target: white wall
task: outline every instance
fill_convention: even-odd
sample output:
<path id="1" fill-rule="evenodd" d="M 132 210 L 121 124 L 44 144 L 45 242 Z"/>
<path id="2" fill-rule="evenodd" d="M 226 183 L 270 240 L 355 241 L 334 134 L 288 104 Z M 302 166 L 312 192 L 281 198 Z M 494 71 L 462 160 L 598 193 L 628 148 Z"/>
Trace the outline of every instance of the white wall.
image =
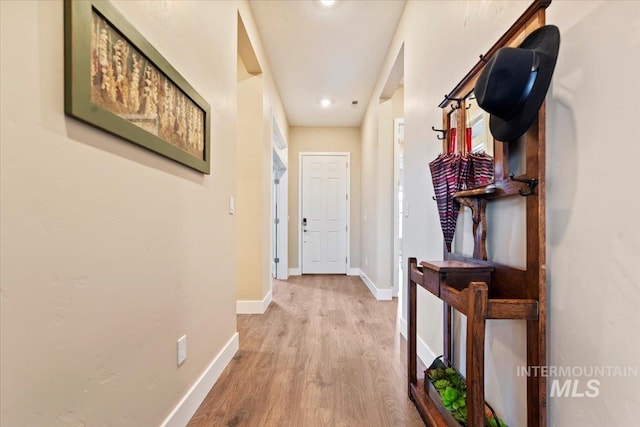
<path id="1" fill-rule="evenodd" d="M 9 426 L 98 425 L 139 426 L 160 425 L 236 331 L 235 217 L 228 214 L 228 198 L 235 193 L 236 85 L 236 28 L 238 8 L 245 17 L 251 14 L 246 2 L 114 1 L 114 5 L 212 105 L 212 175 L 203 175 L 128 142 L 63 115 L 63 7 L 61 1 L 1 1 L 1 172 L 0 348 L 0 424 Z M 188 335 L 188 358 L 180 368 L 176 367 L 176 341 L 183 333 Z M 265 96 L 282 121 L 286 123 L 272 83 L 266 83 Z M 252 19 L 244 19 L 251 36 L 257 34 Z"/>
<path id="2" fill-rule="evenodd" d="M 630 339 L 640 322 L 640 284 L 634 269 L 640 256 L 640 228 L 623 213 L 639 206 L 634 198 L 635 160 L 640 153 L 640 131 L 633 125 L 639 118 L 633 102 L 622 102 L 623 94 L 640 94 L 636 70 L 640 64 L 640 2 L 557 1 L 547 11 L 547 23 L 559 25 L 562 36 L 559 62 L 547 100 L 547 177 L 549 365 L 571 366 L 638 366 L 640 344 Z M 530 4 L 526 2 L 487 1 L 483 2 L 408 1 L 363 125 L 363 170 L 370 168 L 365 148 L 375 140 L 372 124 L 377 113 L 379 94 L 401 46 L 405 42 L 405 177 L 409 214 L 404 223 L 404 255 L 435 260 L 442 258 L 442 238 L 427 163 L 438 155 L 441 146 L 429 126 L 442 123 L 438 106 L 444 93 L 448 92 Z M 487 398 L 509 425 L 526 425 L 525 379 L 516 377 L 515 367 L 524 363 L 523 325 L 518 322 L 489 321 L 487 331 Z M 640 421 L 640 400 L 637 392 L 638 378 L 602 378 L 600 395 L 596 398 L 549 398 L 549 424 L 555 426 L 639 425 Z M 441 303 L 429 294 L 419 291 L 419 335 L 436 355 L 442 352 Z M 363 211 L 370 190 L 363 179 Z M 456 37 L 442 38 L 455 27 Z M 519 208 L 506 206 L 506 211 Z"/>
<path id="3" fill-rule="evenodd" d="M 373 248 L 376 252 L 374 265 L 368 265 L 368 270 L 374 277 L 369 276 L 378 288 L 393 288 L 393 278 L 393 207 L 394 185 L 393 181 L 394 159 L 394 144 L 393 140 L 394 134 L 393 122 L 394 114 L 394 103 L 392 98 L 379 104 L 378 131 L 378 141 L 376 149 L 377 159 L 377 166 L 374 172 L 377 183 L 375 193 L 376 237 Z"/>
<path id="4" fill-rule="evenodd" d="M 640 156 L 639 112 L 635 103 L 618 103 L 621 93 L 640 94 L 640 82 L 637 71 L 640 66 L 640 2 L 557 2 L 548 10 L 548 22 L 560 26 L 562 34 L 561 52 L 549 98 L 547 125 L 547 174 L 549 305 L 549 362 L 556 365 L 639 366 L 640 344 L 634 338 L 640 323 L 640 281 L 636 269 L 640 256 L 640 228 L 634 218 L 639 206 L 638 198 L 628 196 L 636 193 L 636 161 Z M 596 399 L 550 399 L 550 414 L 554 425 L 606 425 L 631 426 L 640 425 L 639 378 L 618 378 L 602 378 L 600 396 Z"/>
<path id="5" fill-rule="evenodd" d="M 362 126 L 361 140 L 363 161 L 361 173 L 362 189 L 362 205 L 360 245 L 362 249 L 361 261 L 361 269 L 378 289 L 391 289 L 393 285 L 393 154 L 393 100 L 379 102 L 379 92 L 372 99 L 368 107 Z"/>

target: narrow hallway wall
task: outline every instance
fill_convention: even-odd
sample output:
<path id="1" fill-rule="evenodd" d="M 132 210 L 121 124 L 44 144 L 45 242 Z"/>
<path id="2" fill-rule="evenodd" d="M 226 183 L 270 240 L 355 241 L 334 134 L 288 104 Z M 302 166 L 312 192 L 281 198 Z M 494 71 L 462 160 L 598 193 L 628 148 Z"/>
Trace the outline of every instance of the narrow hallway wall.
<path id="1" fill-rule="evenodd" d="M 634 269 L 640 256 L 640 227 L 622 214 L 638 208 L 638 200 L 628 197 L 635 169 L 633 163 L 640 153 L 637 128 L 628 124 L 637 121 L 637 109 L 617 100 L 620 93 L 640 93 L 640 81 L 635 77 L 640 58 L 634 54 L 640 45 L 640 2 L 611 1 L 554 1 L 547 10 L 547 23 L 559 26 L 562 38 L 557 68 L 547 100 L 547 230 L 549 351 L 547 364 L 558 367 L 638 366 L 640 345 L 627 341 L 640 321 L 640 290 Z M 404 222 L 404 255 L 423 260 L 442 260 L 442 238 L 428 165 L 442 149 L 430 127 L 441 125 L 441 96 L 451 90 L 486 51 L 531 3 L 519 1 L 453 2 L 444 1 L 408 1 L 364 121 L 369 124 L 377 115 L 378 97 L 402 43 L 405 48 L 405 193 L 409 210 Z M 517 321 L 490 321 L 487 326 L 487 399 L 509 425 L 526 425 L 526 377 L 517 375 L 517 368 L 525 363 L 524 325 Z M 640 402 L 636 394 L 638 377 L 600 377 L 599 395 L 594 398 L 548 397 L 550 426 L 591 425 L 637 425 L 640 421 Z M 442 353 L 442 302 L 421 289 L 418 295 L 418 348 L 427 360 Z M 509 242 L 515 250 L 496 240 L 489 250 L 516 263 L 521 242 L 514 235 Z M 376 138 L 374 133 L 363 129 L 363 170 L 368 168 L 364 147 Z M 504 206 L 504 219 L 518 212 L 518 206 Z M 363 181 L 363 194 L 367 194 L 368 181 Z M 442 39 L 454 29 L 456 36 Z M 580 378 L 582 389 L 589 378 Z M 464 350 L 464 342 L 457 342 L 458 349 Z"/>
<path id="2" fill-rule="evenodd" d="M 205 175 L 64 115 L 63 34 L 63 1 L 0 1 L 1 85 L 0 240 L 0 396 L 0 424 L 10 426 L 88 425 L 149 426 L 161 424 L 221 352 L 230 358 L 237 347 L 236 308 L 235 217 L 229 214 L 229 198 L 236 192 L 236 28 L 238 9 L 244 15 L 250 37 L 258 39 L 247 2 L 183 2 L 163 1 L 115 1 L 111 2 L 211 105 L 211 175 Z M 274 112 L 287 133 L 286 119 L 271 77 L 266 78 L 264 108 Z M 185 333 L 188 338 L 187 360 L 179 368 L 176 363 L 176 340 Z"/>

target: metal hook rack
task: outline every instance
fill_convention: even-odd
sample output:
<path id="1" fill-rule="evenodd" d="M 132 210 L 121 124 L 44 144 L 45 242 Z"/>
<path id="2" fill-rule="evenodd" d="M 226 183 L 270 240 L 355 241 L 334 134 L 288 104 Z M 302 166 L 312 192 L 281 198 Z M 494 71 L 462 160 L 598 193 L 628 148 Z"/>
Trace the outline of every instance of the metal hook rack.
<path id="1" fill-rule="evenodd" d="M 451 97 L 447 94 L 445 94 L 444 97 L 445 99 L 450 101 L 454 101 L 458 103 L 460 103 L 463 99 L 464 98 L 459 98 Z"/>
<path id="2" fill-rule="evenodd" d="M 455 102 L 451 104 L 451 111 L 455 111 L 455 110 L 460 108 L 460 106 L 461 102 L 465 99 L 461 98 L 458 98 L 452 97 L 447 94 L 445 94 L 444 97 L 446 101 L 451 101 Z"/>
<path id="3" fill-rule="evenodd" d="M 443 140 L 446 138 L 447 130 L 445 129 L 437 129 L 433 126 L 431 127 L 433 131 L 442 133 L 442 136 L 438 135 L 439 136 L 436 136 L 438 140 Z"/>
<path id="4" fill-rule="evenodd" d="M 476 96 L 471 96 L 466 99 L 466 110 L 468 110 L 470 109 L 472 105 L 470 101 L 477 99 L 474 97 Z"/>
<path id="5" fill-rule="evenodd" d="M 521 189 L 519 189 L 518 193 L 522 196 L 526 197 L 527 196 L 535 194 L 534 189 L 535 191 L 535 187 L 539 184 L 537 179 L 515 178 L 513 173 L 512 172 L 509 176 L 510 180 L 513 181 L 518 182 L 525 183 L 529 188 L 526 192 Z"/>

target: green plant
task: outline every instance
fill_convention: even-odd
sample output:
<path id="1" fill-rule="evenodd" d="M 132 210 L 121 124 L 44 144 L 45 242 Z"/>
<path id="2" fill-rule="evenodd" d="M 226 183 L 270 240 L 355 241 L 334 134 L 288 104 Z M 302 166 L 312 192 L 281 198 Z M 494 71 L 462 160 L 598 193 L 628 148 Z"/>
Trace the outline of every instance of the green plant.
<path id="1" fill-rule="evenodd" d="M 445 363 L 438 357 L 425 372 L 426 376 L 440 396 L 443 406 L 451 412 L 453 418 L 463 426 L 467 426 L 466 387 L 466 380 L 454 369 L 445 365 Z M 496 417 L 492 410 L 489 412 L 488 406 L 484 406 L 487 411 L 485 417 L 485 427 L 508 427 L 503 421 Z"/>
<path id="2" fill-rule="evenodd" d="M 457 409 L 456 411 L 452 412 L 454 419 L 463 425 L 467 425 L 467 410 L 466 405 L 465 407 Z"/>
<path id="3" fill-rule="evenodd" d="M 485 423 L 485 427 L 508 427 L 503 421 L 498 418 L 490 417 L 491 418 L 486 418 Z"/>
<path id="4" fill-rule="evenodd" d="M 461 408 L 466 407 L 466 392 L 451 387 L 447 387 L 441 394 L 443 404 L 448 410 L 452 412 Z"/>
<path id="5" fill-rule="evenodd" d="M 436 381 L 432 383 L 438 392 L 443 391 L 448 387 L 451 387 L 452 385 L 450 381 L 446 379 L 441 379 Z"/>

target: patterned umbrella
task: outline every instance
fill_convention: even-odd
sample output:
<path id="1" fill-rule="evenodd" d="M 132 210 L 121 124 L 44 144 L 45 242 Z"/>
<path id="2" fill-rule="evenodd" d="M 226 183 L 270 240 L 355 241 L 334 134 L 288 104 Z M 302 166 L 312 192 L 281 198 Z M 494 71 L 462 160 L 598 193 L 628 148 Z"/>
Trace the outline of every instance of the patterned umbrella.
<path id="1" fill-rule="evenodd" d="M 463 156 L 458 153 L 441 154 L 429 164 L 433 183 L 444 240 L 448 251 L 451 251 L 451 245 L 455 232 L 460 205 L 454 198 L 455 193 L 464 189 L 469 189 L 488 184 L 493 181 L 494 171 L 494 159 L 483 151 L 482 153 L 470 153 Z"/>
<path id="2" fill-rule="evenodd" d="M 466 178 L 466 188 L 470 189 L 489 184 L 494 180 L 494 159 L 485 152 L 484 151 L 479 153 L 469 153 L 468 156 L 469 161 L 468 174 Z"/>
<path id="3" fill-rule="evenodd" d="M 451 251 L 451 245 L 455 231 L 460 206 L 454 199 L 454 194 L 462 188 L 468 174 L 468 157 L 463 157 L 457 153 L 449 153 L 445 154 L 441 154 L 429 164 L 431 172 L 438 209 L 444 240 L 448 251 Z"/>

